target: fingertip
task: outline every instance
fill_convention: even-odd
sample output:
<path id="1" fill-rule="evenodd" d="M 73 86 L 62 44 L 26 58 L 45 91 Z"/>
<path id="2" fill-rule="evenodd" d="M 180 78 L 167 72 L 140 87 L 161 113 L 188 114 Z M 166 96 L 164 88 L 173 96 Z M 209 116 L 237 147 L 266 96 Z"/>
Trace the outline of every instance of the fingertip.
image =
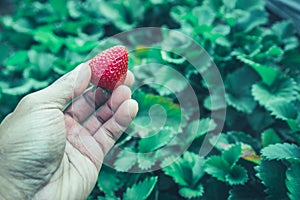
<path id="1" fill-rule="evenodd" d="M 127 99 L 129 100 L 124 101 L 120 106 L 117 111 L 115 115 L 115 119 L 117 122 L 119 124 L 124 127 L 127 127 L 132 121 L 136 116 L 138 111 L 138 104 L 135 100 L 131 99 Z"/>
<path id="2" fill-rule="evenodd" d="M 136 116 L 138 112 L 139 106 L 138 107 L 138 103 L 137 101 L 133 99 L 129 99 L 128 101 L 129 113 L 131 118 L 134 119 Z"/>
<path id="3" fill-rule="evenodd" d="M 130 86 L 133 84 L 135 79 L 133 73 L 132 72 L 128 70 L 127 73 L 126 78 L 124 82 L 125 85 Z"/>

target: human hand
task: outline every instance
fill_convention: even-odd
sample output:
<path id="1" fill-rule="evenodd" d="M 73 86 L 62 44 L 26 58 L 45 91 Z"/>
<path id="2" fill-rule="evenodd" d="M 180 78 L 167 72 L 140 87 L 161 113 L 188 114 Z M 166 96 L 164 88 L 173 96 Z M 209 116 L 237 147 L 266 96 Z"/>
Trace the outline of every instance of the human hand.
<path id="1" fill-rule="evenodd" d="M 138 108 L 137 102 L 131 99 L 131 91 L 128 86 L 132 85 L 134 77 L 132 73 L 128 71 L 125 83 L 115 89 L 109 99 L 107 94 L 100 88 L 94 91 L 90 90 L 85 91 L 89 84 L 91 76 L 91 71 L 87 63 L 83 63 L 48 87 L 44 89 L 26 96 L 22 99 L 14 111 L 5 118 L 0 125 L 0 199 L 85 199 L 92 190 L 97 180 L 104 157 L 136 115 Z M 69 102 L 76 97 L 76 99 L 68 106 Z M 94 112 L 101 106 L 99 110 Z"/>

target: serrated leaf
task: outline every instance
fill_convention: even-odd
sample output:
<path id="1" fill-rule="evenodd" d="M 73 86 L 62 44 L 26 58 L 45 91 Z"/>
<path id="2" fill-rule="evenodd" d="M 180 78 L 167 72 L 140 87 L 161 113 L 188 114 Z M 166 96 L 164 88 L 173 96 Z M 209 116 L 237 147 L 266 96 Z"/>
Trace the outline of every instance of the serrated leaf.
<path id="1" fill-rule="evenodd" d="M 183 197 L 189 199 L 193 198 L 200 197 L 203 195 L 204 191 L 204 188 L 201 184 L 196 187 L 198 188 L 193 189 L 185 187 L 179 189 L 179 194 Z"/>
<path id="2" fill-rule="evenodd" d="M 279 199 L 287 199 L 287 190 L 284 183 L 285 177 L 286 167 L 280 162 L 274 160 L 272 161 L 262 160 L 260 164 L 255 168 L 257 172 L 257 176 L 262 180 L 262 183 L 266 186 L 266 190 L 265 190 L 268 195 L 268 199 L 276 200 Z"/>
<path id="3" fill-rule="evenodd" d="M 226 175 L 226 181 L 231 185 L 237 185 L 244 184 L 248 179 L 248 177 L 247 172 L 245 168 L 239 165 L 234 165 L 230 171 L 231 172 Z"/>
<path id="4" fill-rule="evenodd" d="M 165 128 L 157 132 L 155 131 L 149 132 L 150 137 L 141 138 L 138 143 L 138 146 L 139 152 L 143 153 L 152 152 L 160 148 L 162 148 L 166 145 L 176 136 L 176 132 L 173 130 L 169 128 Z"/>
<path id="5" fill-rule="evenodd" d="M 274 130 L 274 129 L 271 128 L 266 130 L 262 133 L 262 144 L 265 148 L 266 147 L 272 144 L 281 143 L 282 141 L 279 136 L 278 136 Z"/>
<path id="6" fill-rule="evenodd" d="M 198 155 L 188 151 L 184 153 L 183 157 L 177 160 L 173 163 L 167 167 L 163 168 L 164 173 L 172 177 L 176 183 L 177 183 L 181 186 L 192 188 L 197 184 L 204 174 L 204 159 Z"/>
<path id="7" fill-rule="evenodd" d="M 151 193 L 155 186 L 157 182 L 157 177 L 149 177 L 145 179 L 144 180 L 137 183 L 128 188 L 127 189 L 125 193 L 123 195 L 123 199 L 126 200 L 131 200 L 135 199 L 138 200 L 142 200 L 147 199 L 147 198 Z"/>
<path id="8" fill-rule="evenodd" d="M 279 71 L 273 68 L 266 66 L 262 65 L 251 60 L 246 58 L 246 57 L 240 54 L 240 55 L 237 56 L 238 59 L 255 70 L 260 76 L 262 78 L 263 82 L 269 86 L 272 85 L 279 75 L 280 74 Z"/>
<path id="9" fill-rule="evenodd" d="M 239 159 L 241 155 L 241 144 L 237 144 L 232 146 L 227 150 L 225 150 L 222 154 L 222 159 L 223 159 L 227 161 L 230 167 L 234 166 Z"/>
<path id="10" fill-rule="evenodd" d="M 134 67 L 133 69 L 134 75 L 135 73 L 137 83 L 143 84 L 147 84 L 151 87 L 158 91 L 158 93 L 162 96 L 164 96 L 181 92 L 183 90 L 187 87 L 188 83 L 185 77 L 174 68 L 164 65 L 156 63 L 149 63 L 151 64 L 143 65 L 138 67 Z M 157 62 L 161 62 L 159 61 L 154 61 Z M 147 62 L 151 62 L 150 60 Z"/>
<path id="11" fill-rule="evenodd" d="M 205 169 L 206 173 L 207 173 L 221 181 L 226 181 L 226 175 L 229 173 L 230 169 L 230 165 L 226 162 L 219 156 L 212 156 L 208 158 L 205 165 Z"/>
<path id="12" fill-rule="evenodd" d="M 281 78 L 277 80 L 275 84 L 270 87 L 262 83 L 258 83 L 253 85 L 252 88 L 252 94 L 257 101 L 258 101 L 260 105 L 265 106 L 269 104 L 274 101 L 283 100 L 289 102 L 293 101 L 296 97 L 296 84 L 295 82 L 292 78 L 282 77 Z"/>
<path id="13" fill-rule="evenodd" d="M 144 170 L 148 170 L 156 163 L 156 159 L 154 154 L 149 153 L 147 154 L 139 153 L 137 157 L 138 165 L 140 169 Z"/>
<path id="14" fill-rule="evenodd" d="M 266 106 L 266 107 L 270 112 L 271 110 L 271 115 L 275 116 L 275 118 L 283 120 L 285 120 L 285 121 L 289 119 L 296 119 L 298 115 L 297 109 L 296 109 L 295 105 L 290 102 L 289 102 L 285 100 L 276 100 L 278 101 L 273 101 Z"/>
<path id="15" fill-rule="evenodd" d="M 213 119 L 205 118 L 203 119 L 191 122 L 188 126 L 186 130 L 186 133 L 188 133 L 188 138 L 186 139 L 186 143 L 189 143 L 207 133 L 213 130 L 217 127 L 217 125 L 214 121 Z"/>
<path id="16" fill-rule="evenodd" d="M 116 176 L 116 172 L 110 168 L 106 167 L 102 168 L 99 175 L 97 184 L 98 184 L 99 189 L 103 191 L 107 197 L 109 195 L 114 195 L 114 191 L 118 190 L 118 189 L 120 186 L 120 181 L 118 177 Z"/>
<path id="17" fill-rule="evenodd" d="M 128 172 L 133 166 L 137 161 L 137 157 L 136 153 L 132 152 L 129 150 L 123 149 L 118 155 L 116 161 L 114 163 L 115 169 L 121 172 Z"/>
<path id="18" fill-rule="evenodd" d="M 286 181 L 285 181 L 287 189 L 289 190 L 288 195 L 291 200 L 299 200 L 300 198 L 300 162 L 292 162 L 291 165 L 286 172 Z"/>
<path id="19" fill-rule="evenodd" d="M 181 131 L 181 129 L 184 123 L 184 118 L 182 115 L 180 107 L 169 99 L 165 98 L 161 96 L 150 94 L 146 94 L 137 90 L 133 95 L 133 98 L 137 100 L 139 105 L 139 111 L 136 117 L 133 122 L 135 131 L 142 137 L 147 137 L 151 136 L 150 132 L 156 133 L 163 129 L 168 128 L 177 133 Z"/>
<path id="20" fill-rule="evenodd" d="M 300 160 L 300 148 L 296 145 L 294 144 L 285 143 L 281 144 L 276 144 L 270 145 L 268 146 L 269 147 L 263 148 L 261 152 L 263 157 L 264 157 L 268 160 L 289 160 L 291 159 Z"/>
<path id="21" fill-rule="evenodd" d="M 256 105 L 256 103 L 251 94 L 250 89 L 252 85 L 253 84 L 258 80 L 258 76 L 251 70 L 245 67 L 244 68 L 240 68 L 235 71 L 227 76 L 225 82 L 226 87 L 227 91 L 226 98 L 227 103 L 239 111 L 247 113 L 251 113 L 254 108 Z"/>

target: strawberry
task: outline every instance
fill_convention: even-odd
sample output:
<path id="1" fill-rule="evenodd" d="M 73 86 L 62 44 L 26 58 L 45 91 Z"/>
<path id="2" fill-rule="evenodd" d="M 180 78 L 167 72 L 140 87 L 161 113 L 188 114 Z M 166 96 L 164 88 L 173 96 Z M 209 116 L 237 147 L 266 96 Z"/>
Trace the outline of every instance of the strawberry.
<path id="1" fill-rule="evenodd" d="M 123 46 L 114 46 L 100 53 L 96 56 L 90 61 L 89 65 L 91 68 L 92 73 L 91 82 L 95 85 L 102 88 L 110 90 L 112 90 L 123 83 L 126 77 L 127 70 L 128 66 L 128 54 L 127 49 Z"/>

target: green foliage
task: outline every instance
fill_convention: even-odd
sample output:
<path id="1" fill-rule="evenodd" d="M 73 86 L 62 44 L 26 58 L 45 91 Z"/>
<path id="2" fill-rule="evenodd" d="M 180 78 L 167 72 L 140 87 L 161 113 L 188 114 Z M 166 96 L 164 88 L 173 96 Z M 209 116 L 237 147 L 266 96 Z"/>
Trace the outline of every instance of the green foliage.
<path id="1" fill-rule="evenodd" d="M 204 166 L 205 160 L 201 157 L 196 154 L 189 152 L 185 152 L 182 158 L 179 159 L 170 165 L 164 168 L 163 169 L 164 173 L 167 175 L 172 177 L 173 179 L 179 186 L 180 187 L 179 192 L 180 195 L 189 199 L 191 198 L 200 197 L 203 195 L 204 189 L 202 185 L 200 183 L 200 179 L 203 177 L 204 173 Z"/>
<path id="2" fill-rule="evenodd" d="M 268 160 L 279 160 L 300 159 L 300 149 L 297 145 L 293 144 L 283 143 L 285 144 L 279 144 L 271 145 L 263 149 L 262 152 L 263 157 L 264 157 Z"/>
<path id="3" fill-rule="evenodd" d="M 242 151 L 241 144 L 237 144 L 232 146 L 228 149 L 224 151 L 223 152 L 221 156 L 212 156 L 208 159 L 206 163 L 206 167 L 205 171 L 217 179 L 232 185 L 244 184 L 248 179 L 247 172 L 245 168 L 235 163 L 240 159 Z"/>
<path id="4" fill-rule="evenodd" d="M 286 187 L 287 187 L 289 192 L 288 195 L 291 200 L 295 200 L 300 198 L 300 193 L 299 189 L 300 185 L 300 177 L 299 173 L 300 167 L 300 163 L 298 162 L 292 162 L 290 167 L 289 168 L 286 172 Z"/>
<path id="5" fill-rule="evenodd" d="M 102 50 L 96 48 L 102 40 L 103 47 L 123 43 L 116 39 L 107 42 L 107 38 L 118 33 L 140 27 L 164 27 L 180 31 L 201 45 L 213 59 L 225 84 L 227 109 L 223 132 L 220 136 L 206 138 L 207 134 L 219 131 L 220 118 L 211 118 L 212 111 L 218 113 L 226 106 L 219 95 L 211 96 L 208 91 L 218 92 L 221 88 L 203 78 L 215 80 L 215 76 L 210 74 L 211 60 L 194 58 L 196 52 L 186 52 L 192 43 L 175 35 L 162 34 L 163 41 L 170 51 L 140 45 L 145 40 L 153 40 L 153 35 L 147 36 L 131 35 L 124 39 L 131 44 L 129 67 L 135 75 L 137 85 L 142 82 L 159 83 L 147 85 L 135 90 L 132 96 L 139 104 L 139 113 L 124 135 L 118 141 L 115 146 L 123 150 L 112 149 L 106 157 L 114 168 L 103 165 L 98 181 L 89 199 L 223 199 L 300 199 L 299 171 L 300 147 L 300 80 L 299 37 L 290 21 L 279 21 L 265 9 L 266 0 L 206 0 L 199 1 L 147 0 L 143 1 L 125 0 L 116 1 L 100 0 L 65 1 L 53 0 L 33 1 L 7 0 L 16 6 L 9 15 L 1 15 L 0 22 L 1 29 L 0 38 L 0 120 L 12 111 L 23 96 L 34 91 L 44 88 L 88 58 Z M 194 91 L 199 105 L 189 104 L 189 96 L 184 96 L 186 106 L 180 105 L 176 95 L 185 92 L 190 85 Z M 201 146 L 207 139 L 213 147 L 212 151 L 204 157 L 198 155 Z M 201 67 L 196 70 L 186 58 L 195 59 Z M 148 172 L 143 174 L 128 173 L 135 170 Z M 202 117 L 195 118 L 198 108 Z M 151 65 L 156 62 L 162 65 Z M 155 171 L 159 166 L 164 168 Z M 175 154 L 182 151 L 183 155 Z"/>
<path id="6" fill-rule="evenodd" d="M 140 200 L 140 199 L 142 200 L 147 199 L 147 198 L 151 193 L 155 186 L 157 181 L 157 177 L 149 177 L 142 181 L 132 185 L 131 187 L 127 188 L 126 192 L 123 194 L 123 198 L 121 199 L 128 200 L 134 200 L 132 199 Z"/>

